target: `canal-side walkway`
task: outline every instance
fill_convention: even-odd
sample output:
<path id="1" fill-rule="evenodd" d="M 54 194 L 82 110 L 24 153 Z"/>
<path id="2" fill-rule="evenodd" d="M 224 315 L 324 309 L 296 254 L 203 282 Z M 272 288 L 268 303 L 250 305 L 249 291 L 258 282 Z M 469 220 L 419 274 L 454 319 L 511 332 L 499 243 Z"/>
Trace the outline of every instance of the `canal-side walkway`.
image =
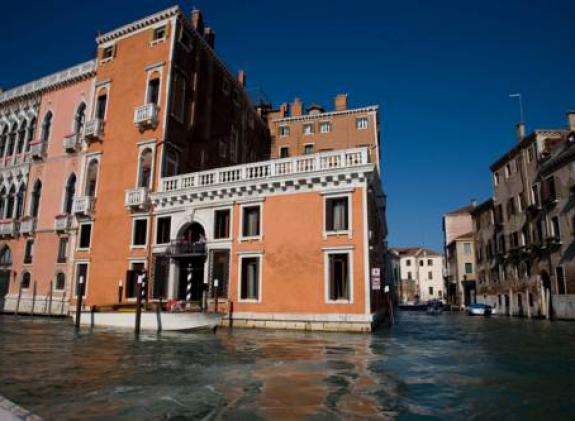
<path id="1" fill-rule="evenodd" d="M 42 418 L 21 407 L 13 402 L 5 398 L 0 395 L 0 420 L 5 421 L 41 421 Z"/>

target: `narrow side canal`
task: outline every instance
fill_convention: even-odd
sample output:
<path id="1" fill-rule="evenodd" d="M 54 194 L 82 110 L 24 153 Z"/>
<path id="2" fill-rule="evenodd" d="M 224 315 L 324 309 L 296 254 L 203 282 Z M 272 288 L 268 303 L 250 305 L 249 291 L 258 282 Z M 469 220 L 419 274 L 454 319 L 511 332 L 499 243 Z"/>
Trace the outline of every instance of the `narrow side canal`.
<path id="1" fill-rule="evenodd" d="M 0 394 L 47 419 L 132 419 L 199 418 L 206 419 L 311 418 L 315 419 L 384 418 L 412 419 L 421 416 L 463 419 L 521 419 L 525 418 L 570 419 L 575 418 L 575 323 L 519 320 L 506 318 L 475 318 L 461 314 L 426 315 L 403 313 L 395 329 L 370 335 L 243 330 L 221 330 L 216 334 L 144 334 L 136 341 L 130 332 L 85 330 L 77 334 L 69 321 L 22 317 L 0 316 Z"/>

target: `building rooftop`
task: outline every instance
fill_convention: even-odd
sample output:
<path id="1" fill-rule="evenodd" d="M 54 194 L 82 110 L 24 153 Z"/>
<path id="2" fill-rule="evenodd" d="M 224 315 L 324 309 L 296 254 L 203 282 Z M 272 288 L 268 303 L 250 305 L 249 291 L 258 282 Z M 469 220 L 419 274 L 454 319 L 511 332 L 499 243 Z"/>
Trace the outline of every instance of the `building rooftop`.
<path id="1" fill-rule="evenodd" d="M 419 257 L 419 256 L 440 257 L 442 256 L 442 254 L 430 249 L 425 248 L 421 247 L 396 247 L 392 249 L 398 253 L 400 257 L 410 256 Z"/>
<path id="2" fill-rule="evenodd" d="M 445 215 L 464 214 L 470 213 L 475 209 L 476 205 L 471 204 L 473 205 L 468 205 L 457 209 L 452 211 L 447 212 Z"/>

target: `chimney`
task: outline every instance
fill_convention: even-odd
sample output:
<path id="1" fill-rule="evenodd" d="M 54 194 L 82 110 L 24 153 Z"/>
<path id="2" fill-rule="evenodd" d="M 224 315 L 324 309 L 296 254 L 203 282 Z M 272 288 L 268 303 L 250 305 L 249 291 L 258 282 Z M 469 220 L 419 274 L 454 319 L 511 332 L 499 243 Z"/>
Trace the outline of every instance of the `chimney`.
<path id="1" fill-rule="evenodd" d="M 214 48 L 215 40 L 215 32 L 209 27 L 205 27 L 203 34 L 204 34 L 204 38 L 208 44 L 212 49 Z"/>
<path id="2" fill-rule="evenodd" d="M 516 134 L 518 142 L 521 142 L 525 137 L 525 125 L 523 122 L 516 124 Z"/>
<path id="3" fill-rule="evenodd" d="M 246 85 L 246 75 L 244 70 L 242 69 L 241 68 L 238 72 L 238 74 L 237 78 L 242 87 L 245 87 Z"/>
<path id="4" fill-rule="evenodd" d="M 567 113 L 567 118 L 569 131 L 575 131 L 575 110 L 569 110 Z"/>
<path id="5" fill-rule="evenodd" d="M 191 15 L 191 21 L 192 25 L 197 32 L 201 34 L 203 34 L 204 30 L 204 26 L 202 14 L 200 10 L 198 9 L 193 9 Z"/>
<path id="6" fill-rule="evenodd" d="M 347 94 L 338 94 L 335 98 L 334 103 L 336 112 L 337 111 L 343 111 L 347 109 Z"/>
<path id="7" fill-rule="evenodd" d="M 280 106 L 279 115 L 280 113 L 280 118 L 281 118 L 285 117 L 287 113 L 288 105 L 287 103 L 282 103 Z"/>
<path id="8" fill-rule="evenodd" d="M 295 98 L 292 103 L 291 106 L 291 115 L 294 116 L 301 116 L 302 114 L 303 106 L 302 102 L 299 98 Z"/>

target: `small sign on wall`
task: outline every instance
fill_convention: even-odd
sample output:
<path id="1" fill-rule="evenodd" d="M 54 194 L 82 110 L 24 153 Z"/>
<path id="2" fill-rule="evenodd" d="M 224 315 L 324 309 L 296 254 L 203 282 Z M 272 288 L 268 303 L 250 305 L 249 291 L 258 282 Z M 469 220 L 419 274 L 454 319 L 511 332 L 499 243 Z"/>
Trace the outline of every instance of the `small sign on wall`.
<path id="1" fill-rule="evenodd" d="M 372 268 L 371 271 L 371 284 L 372 290 L 380 290 L 381 288 L 381 283 L 380 268 Z"/>

